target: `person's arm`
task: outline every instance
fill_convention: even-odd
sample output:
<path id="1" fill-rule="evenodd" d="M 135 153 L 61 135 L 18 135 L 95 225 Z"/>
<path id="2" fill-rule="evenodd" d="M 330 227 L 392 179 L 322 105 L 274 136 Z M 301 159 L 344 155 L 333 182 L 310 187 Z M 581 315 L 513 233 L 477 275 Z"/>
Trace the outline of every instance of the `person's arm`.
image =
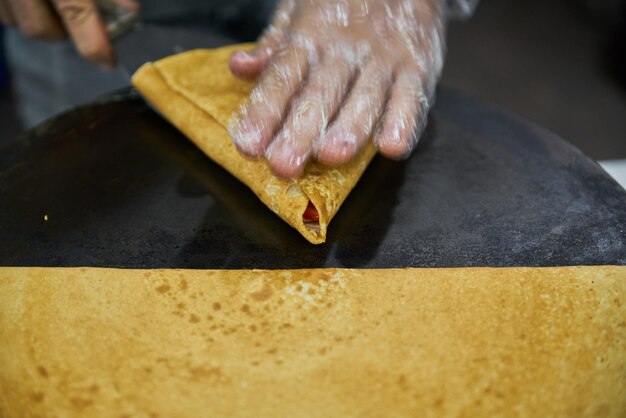
<path id="1" fill-rule="evenodd" d="M 473 2 L 441 0 L 282 0 L 271 23 L 252 52 L 237 52 L 231 57 L 230 68 L 235 75 L 248 78 L 261 75 L 248 103 L 234 119 L 229 130 L 240 152 L 252 157 L 266 157 L 275 174 L 285 177 L 293 177 L 300 174 L 308 160 L 313 157 L 326 164 L 335 165 L 350 162 L 371 137 L 382 155 L 397 159 L 408 156 L 415 146 L 423 129 L 443 62 L 446 20 L 449 4 L 458 2 L 469 11 Z"/>
<path id="2" fill-rule="evenodd" d="M 16 27 L 27 36 L 45 40 L 60 40 L 69 35 L 74 43 L 78 52 L 86 58 L 105 67 L 110 67 L 114 65 L 114 53 L 107 35 L 106 29 L 98 15 L 97 8 L 92 0 L 0 0 L 0 20 L 6 27 Z M 138 11 L 138 3 L 134 0 L 109 0 L 112 2 L 126 8 L 131 11 Z"/>

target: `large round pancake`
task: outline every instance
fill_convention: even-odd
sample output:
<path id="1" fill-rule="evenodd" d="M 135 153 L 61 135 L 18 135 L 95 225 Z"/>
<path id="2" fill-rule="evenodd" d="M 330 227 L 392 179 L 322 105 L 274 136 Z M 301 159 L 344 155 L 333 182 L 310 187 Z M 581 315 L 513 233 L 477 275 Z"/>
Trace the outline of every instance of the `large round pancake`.
<path id="1" fill-rule="evenodd" d="M 626 267 L 570 267 L 566 268 L 525 268 L 225 271 L 10 268 L 0 269 L 0 417 L 404 417 L 427 416 L 602 416 L 623 417 L 626 413 Z"/>

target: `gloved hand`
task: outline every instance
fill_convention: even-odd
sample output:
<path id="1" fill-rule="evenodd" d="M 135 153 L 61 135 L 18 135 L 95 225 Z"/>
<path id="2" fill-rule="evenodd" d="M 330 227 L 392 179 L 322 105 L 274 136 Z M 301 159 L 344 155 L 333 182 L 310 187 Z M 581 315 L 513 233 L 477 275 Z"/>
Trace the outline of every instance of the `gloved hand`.
<path id="1" fill-rule="evenodd" d="M 246 155 L 253 157 L 265 156 L 276 175 L 288 178 L 299 175 L 310 157 L 314 156 L 321 162 L 331 165 L 343 164 L 352 159 L 372 136 L 381 154 L 396 159 L 408 156 L 415 146 L 425 124 L 427 114 L 442 67 L 446 5 L 444 0 L 282 0 L 278 7 L 272 22 L 252 52 L 237 51 L 230 59 L 230 68 L 235 75 L 247 78 L 261 76 L 248 102 L 232 120 L 229 130 L 238 149 Z"/>
<path id="2" fill-rule="evenodd" d="M 113 66 L 115 61 L 113 51 L 104 26 L 98 15 L 94 2 L 90 0 L 0 0 L 0 22 L 7 27 L 16 27 L 27 36 L 45 40 L 60 40 L 70 36 L 80 54 L 84 57 L 104 67 L 109 68 Z M 109 0 L 131 11 L 138 12 L 139 6 L 135 0 Z"/>

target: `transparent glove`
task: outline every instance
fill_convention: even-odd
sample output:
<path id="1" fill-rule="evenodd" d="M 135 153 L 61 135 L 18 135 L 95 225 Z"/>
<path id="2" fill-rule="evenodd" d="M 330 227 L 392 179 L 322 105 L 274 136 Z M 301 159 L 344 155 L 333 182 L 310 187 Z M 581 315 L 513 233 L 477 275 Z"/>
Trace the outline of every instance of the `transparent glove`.
<path id="1" fill-rule="evenodd" d="M 324 164 L 337 165 L 349 162 L 372 137 L 381 154 L 396 159 L 408 156 L 415 146 L 424 126 L 443 62 L 445 18 L 449 0 L 285 0 L 280 2 L 271 24 L 259 41 L 254 52 L 235 52 L 230 60 L 231 71 L 237 76 L 251 78 L 260 74 L 260 78 L 248 101 L 233 118 L 229 130 L 238 150 L 251 157 L 266 157 L 275 174 L 287 178 L 299 175 L 307 162 L 313 156 Z"/>

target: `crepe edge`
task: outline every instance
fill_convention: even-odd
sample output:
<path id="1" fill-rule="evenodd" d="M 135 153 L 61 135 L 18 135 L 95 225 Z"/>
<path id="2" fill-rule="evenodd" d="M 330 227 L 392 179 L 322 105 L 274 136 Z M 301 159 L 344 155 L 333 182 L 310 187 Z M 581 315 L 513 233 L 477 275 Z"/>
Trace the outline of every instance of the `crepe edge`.
<path id="1" fill-rule="evenodd" d="M 213 123 L 223 129 L 226 136 L 226 129 L 209 114 L 200 108 L 183 95 L 169 86 L 156 66 L 149 62 L 140 67 L 132 77 L 131 82 L 148 102 L 162 113 L 170 123 L 177 127 L 180 131 L 214 161 L 228 171 L 252 190 L 255 194 L 268 208 L 300 233 L 309 242 L 317 245 L 325 242 L 329 217 L 322 202 L 316 196 L 312 196 L 300 185 L 298 186 L 300 191 L 305 198 L 290 211 L 281 211 L 266 194 L 266 190 L 254 187 L 243 174 L 232 168 L 232 165 L 220 158 L 214 151 L 199 139 L 200 135 L 197 129 L 206 129 L 206 126 L 200 127 L 188 122 L 190 118 L 185 118 L 182 114 L 187 113 L 195 115 L 195 117 L 203 119 L 208 123 Z M 309 201 L 316 207 L 320 216 L 318 233 L 307 226 L 302 218 Z M 281 201 L 286 200 L 292 203 L 299 203 L 286 195 Z"/>

